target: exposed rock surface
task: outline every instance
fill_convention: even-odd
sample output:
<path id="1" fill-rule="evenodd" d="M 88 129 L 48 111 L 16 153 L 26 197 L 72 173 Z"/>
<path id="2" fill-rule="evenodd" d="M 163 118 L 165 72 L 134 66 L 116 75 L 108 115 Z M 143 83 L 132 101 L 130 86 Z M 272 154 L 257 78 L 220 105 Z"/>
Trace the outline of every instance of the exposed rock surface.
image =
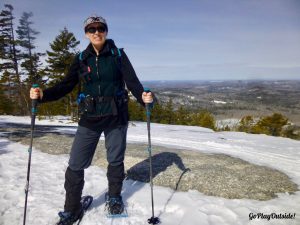
<path id="1" fill-rule="evenodd" d="M 291 194 L 298 190 L 297 185 L 291 181 L 287 175 L 279 171 L 263 166 L 259 166 L 234 157 L 222 154 L 210 154 L 193 151 L 186 151 L 167 148 L 159 146 L 152 146 L 152 154 L 154 184 L 157 185 L 170 187 L 176 190 L 183 191 L 194 189 L 207 195 L 216 196 L 232 199 L 239 199 L 243 198 L 261 200 L 268 200 L 276 197 L 276 193 L 287 193 Z M 142 144 L 134 144 L 128 143 L 125 161 L 125 168 L 127 172 L 127 178 L 144 182 L 149 182 L 149 164 L 147 146 Z M 37 130 L 34 142 L 34 147 L 44 152 L 52 154 L 68 154 L 73 140 L 73 135 L 64 135 L 52 132 Z M 6 137 L 13 141 L 20 142 L 27 145 L 29 144 L 29 133 L 28 128 L 0 128 L 1 135 Z M 105 169 L 107 165 L 106 158 L 106 151 L 104 147 L 104 142 L 100 140 L 92 163 Z"/>

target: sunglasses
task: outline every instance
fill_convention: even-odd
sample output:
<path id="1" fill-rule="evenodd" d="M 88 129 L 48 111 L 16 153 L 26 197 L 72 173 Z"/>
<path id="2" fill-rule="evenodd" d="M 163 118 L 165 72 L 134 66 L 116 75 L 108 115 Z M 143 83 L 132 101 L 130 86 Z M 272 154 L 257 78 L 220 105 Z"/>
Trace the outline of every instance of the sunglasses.
<path id="1" fill-rule="evenodd" d="M 97 30 L 99 33 L 103 33 L 106 32 L 106 28 L 101 26 L 97 26 L 99 27 L 90 27 L 86 29 L 87 32 L 92 34 L 96 33 Z"/>

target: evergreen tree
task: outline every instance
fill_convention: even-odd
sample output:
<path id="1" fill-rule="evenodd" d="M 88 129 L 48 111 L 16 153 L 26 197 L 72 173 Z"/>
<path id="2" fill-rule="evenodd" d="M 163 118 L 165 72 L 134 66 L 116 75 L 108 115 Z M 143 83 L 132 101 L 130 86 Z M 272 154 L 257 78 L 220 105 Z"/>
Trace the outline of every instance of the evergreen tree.
<path id="1" fill-rule="evenodd" d="M 293 139 L 300 140 L 300 126 L 292 125 L 290 125 L 284 128 L 282 132 L 282 136 Z"/>
<path id="2" fill-rule="evenodd" d="M 191 123 L 190 121 L 189 125 L 198 126 L 209 128 L 215 130 L 216 130 L 215 120 L 212 114 L 207 111 L 200 111 L 202 112 L 195 113 L 191 115 Z"/>
<path id="3" fill-rule="evenodd" d="M 81 41 L 77 41 L 73 33 L 68 31 L 65 27 L 50 45 L 52 51 L 47 51 L 47 55 L 48 57 L 46 60 L 49 66 L 49 71 L 51 74 L 50 78 L 52 83 L 56 83 L 62 80 L 62 78 L 66 75 L 71 64 L 77 52 L 76 48 L 80 42 Z"/>
<path id="4" fill-rule="evenodd" d="M 0 58 L 2 61 L 5 57 L 5 42 L 6 44 L 5 38 L 2 34 L 2 28 L 0 31 L 1 32 L 0 35 Z M 5 67 L 3 61 L 0 65 L 1 72 Z M 0 21 L 0 25 L 1 27 L 1 23 Z"/>
<path id="5" fill-rule="evenodd" d="M 200 123 L 201 117 L 200 113 L 193 113 L 191 116 L 191 121 L 189 125 L 194 126 L 200 126 Z"/>
<path id="6" fill-rule="evenodd" d="M 10 85 L 11 87 L 10 75 L 8 71 L 6 69 L 3 74 L 0 80 L 0 114 L 12 114 L 14 109 L 14 104 L 12 100 L 10 90 L 11 92 Z"/>
<path id="7" fill-rule="evenodd" d="M 52 51 L 47 51 L 47 56 L 46 62 L 48 63 L 48 67 L 47 71 L 49 80 L 48 85 L 53 85 L 61 81 L 67 74 L 71 64 L 72 63 L 77 52 L 76 48 L 81 41 L 77 41 L 73 33 L 68 31 L 65 27 L 50 45 Z M 76 89 L 67 96 L 63 98 L 59 101 L 55 103 L 55 108 L 58 109 L 57 113 L 62 114 L 71 115 L 74 120 L 77 116 L 77 108 L 76 99 L 78 92 Z"/>
<path id="8" fill-rule="evenodd" d="M 0 14 L 0 56 L 1 62 L 0 67 L 0 71 L 6 71 L 7 73 L 5 74 L 6 78 L 5 79 L 9 80 L 9 90 L 4 93 L 9 93 L 11 100 L 15 102 L 18 109 L 19 113 L 24 114 L 25 112 L 24 108 L 25 96 L 24 92 L 22 90 L 22 85 L 18 66 L 19 57 L 20 59 L 19 52 L 20 52 L 17 48 L 17 41 L 15 40 L 13 22 L 14 18 L 13 13 L 13 6 L 5 3 L 4 8 Z"/>
<path id="9" fill-rule="evenodd" d="M 151 115 L 151 119 L 153 122 L 166 124 L 168 123 L 167 120 L 165 112 L 163 106 L 159 103 L 157 102 L 153 108 L 152 109 Z"/>
<path id="10" fill-rule="evenodd" d="M 249 115 L 245 116 L 244 116 L 239 123 L 239 125 L 237 129 L 239 130 L 237 131 L 251 133 L 254 125 L 255 125 L 253 117 Z"/>
<path id="11" fill-rule="evenodd" d="M 0 38 L 1 42 L 0 47 L 0 56 L 3 61 L 0 68 L 1 70 L 8 69 L 14 69 L 14 61 L 12 61 L 14 52 L 12 51 L 17 49 L 15 47 L 16 44 L 14 40 L 13 21 L 14 18 L 12 12 L 13 14 L 13 7 L 10 5 L 5 5 L 5 9 L 2 10 L 0 14 Z"/>
<path id="12" fill-rule="evenodd" d="M 0 115 L 3 114 L 12 114 L 14 110 L 14 105 L 10 98 L 6 97 L 8 96 L 4 94 L 4 91 L 2 86 L 0 86 Z"/>
<path id="13" fill-rule="evenodd" d="M 30 20 L 33 15 L 33 13 L 29 12 L 31 13 L 24 12 L 20 20 L 19 21 L 20 25 L 18 27 L 16 31 L 18 35 L 18 41 L 23 50 L 22 54 L 21 54 L 23 61 L 21 64 L 21 66 L 25 72 L 25 81 L 29 87 L 32 83 L 36 83 L 39 79 L 38 78 L 38 71 L 39 59 L 42 54 L 40 53 L 35 53 L 34 54 L 33 49 L 35 49 L 34 41 L 39 33 L 39 32 L 35 31 L 32 27 L 33 22 Z"/>
<path id="14" fill-rule="evenodd" d="M 0 79 L 0 85 L 3 91 L 3 95 L 5 91 L 7 93 L 7 97 L 11 99 L 12 93 L 12 84 L 13 86 L 11 79 L 11 74 L 7 71 L 9 70 L 5 70 L 2 75 Z"/>
<path id="15" fill-rule="evenodd" d="M 280 136 L 282 131 L 283 127 L 288 124 L 288 120 L 286 117 L 279 113 L 274 113 L 273 115 L 264 117 L 259 120 L 252 129 L 253 133 L 261 133 L 274 136 Z"/>
<path id="16" fill-rule="evenodd" d="M 200 118 L 201 116 L 200 122 L 200 126 L 212 129 L 212 130 L 216 130 L 215 120 L 212 114 L 206 111 L 201 113 L 200 114 Z"/>
<path id="17" fill-rule="evenodd" d="M 170 124 L 175 124 L 175 116 L 173 102 L 171 98 L 170 97 L 169 101 L 168 101 L 163 109 L 164 113 L 163 114 L 165 118 L 164 119 L 165 123 Z"/>
<path id="18" fill-rule="evenodd" d="M 190 117 L 188 111 L 185 107 L 181 105 L 175 113 L 175 124 L 182 125 L 188 125 L 190 121 Z"/>
<path id="19" fill-rule="evenodd" d="M 137 121 L 145 121 L 145 115 L 144 117 L 145 112 L 143 107 L 136 101 L 130 98 L 129 99 L 128 104 L 128 108 L 130 119 L 130 120 Z"/>

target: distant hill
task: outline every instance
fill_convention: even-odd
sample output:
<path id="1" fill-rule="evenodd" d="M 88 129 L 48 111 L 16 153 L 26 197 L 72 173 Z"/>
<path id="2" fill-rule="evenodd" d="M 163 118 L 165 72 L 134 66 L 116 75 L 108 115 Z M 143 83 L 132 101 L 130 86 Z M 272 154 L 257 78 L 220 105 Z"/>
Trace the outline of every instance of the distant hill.
<path id="1" fill-rule="evenodd" d="M 147 81 L 143 82 L 144 86 L 151 88 L 158 98 L 161 103 L 167 102 L 171 97 L 176 107 L 183 105 L 188 106 L 191 110 L 195 110 L 199 108 L 206 109 L 213 113 L 217 119 L 223 119 L 234 118 L 239 119 L 245 115 L 262 116 L 275 112 L 279 112 L 287 116 L 295 124 L 300 125 L 300 80 L 246 80 L 212 81 L 201 81 L 194 80 L 190 81 Z"/>

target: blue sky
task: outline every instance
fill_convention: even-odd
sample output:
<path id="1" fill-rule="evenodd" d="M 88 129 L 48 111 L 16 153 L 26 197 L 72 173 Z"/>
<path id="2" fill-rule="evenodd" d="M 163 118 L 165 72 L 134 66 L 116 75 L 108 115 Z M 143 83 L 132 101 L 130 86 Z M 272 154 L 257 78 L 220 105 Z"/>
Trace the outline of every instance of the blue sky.
<path id="1" fill-rule="evenodd" d="M 34 28 L 40 32 L 36 41 L 39 51 L 50 50 L 49 45 L 64 27 L 75 34 L 76 38 L 81 41 L 79 49 L 83 50 L 88 43 L 83 31 L 83 22 L 86 17 L 95 13 L 106 18 L 109 28 L 108 36 L 116 41 L 117 46 L 124 48 L 141 80 L 194 80 L 257 79 L 300 79 L 300 0 L 180 0 L 147 1 L 135 0 L 120 1 L 114 0 L 53 0 L 49 1 L 35 0 L 5 0 L 1 5 L 1 10 L 4 4 L 13 4 L 16 18 L 15 23 L 17 24 L 22 12 L 33 12 Z"/>

